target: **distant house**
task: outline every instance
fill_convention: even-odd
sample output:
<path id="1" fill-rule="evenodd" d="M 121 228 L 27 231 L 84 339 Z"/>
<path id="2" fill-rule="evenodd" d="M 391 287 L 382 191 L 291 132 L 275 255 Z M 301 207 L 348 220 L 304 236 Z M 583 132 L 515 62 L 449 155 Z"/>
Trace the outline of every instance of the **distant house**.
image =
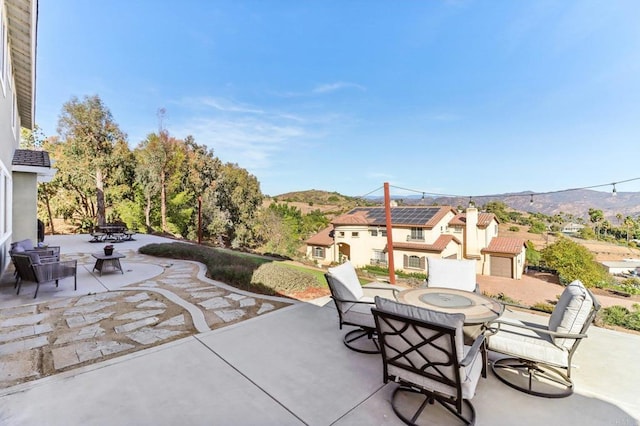
<path id="1" fill-rule="evenodd" d="M 480 212 L 474 207 L 468 208 L 463 214 L 448 206 L 390 207 L 395 268 L 408 272 L 426 272 L 427 257 L 477 260 L 477 274 L 507 276 L 517 279 L 521 278 L 524 267 L 525 250 L 524 239 L 498 237 L 498 221 L 494 214 Z M 333 219 L 332 224 L 307 240 L 306 256 L 321 265 L 340 263 L 348 259 L 357 267 L 368 265 L 388 266 L 388 254 L 385 209 L 381 207 L 359 207 Z"/>
<path id="2" fill-rule="evenodd" d="M 614 275 L 621 274 L 635 274 L 640 266 L 640 259 L 629 259 L 631 260 L 613 261 L 602 261 L 601 263 L 609 273 Z"/>
<path id="3" fill-rule="evenodd" d="M 567 234 L 576 234 L 581 231 L 584 227 L 584 225 L 576 223 L 568 223 L 563 226 L 563 227 L 561 231 L 562 233 Z"/>

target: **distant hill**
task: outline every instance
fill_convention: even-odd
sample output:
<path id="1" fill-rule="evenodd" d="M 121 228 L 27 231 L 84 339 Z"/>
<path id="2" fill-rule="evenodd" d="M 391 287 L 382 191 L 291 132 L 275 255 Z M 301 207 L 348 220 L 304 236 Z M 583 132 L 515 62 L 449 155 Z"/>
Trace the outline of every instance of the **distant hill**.
<path id="1" fill-rule="evenodd" d="M 615 196 L 610 192 L 587 190 L 577 190 L 564 192 L 547 194 L 534 194 L 531 204 L 531 192 L 504 194 L 489 198 L 485 197 L 472 199 L 479 207 L 491 201 L 501 201 L 515 210 L 526 212 L 537 212 L 549 215 L 564 213 L 587 219 L 589 207 L 602 210 L 606 218 L 616 224 L 616 214 L 620 213 L 624 216 L 631 216 L 635 218 L 640 215 L 640 192 L 617 192 Z M 372 197 L 365 200 L 355 197 L 346 196 L 338 193 L 319 190 L 310 190 L 282 194 L 271 198 L 280 202 L 301 203 L 324 210 L 321 206 L 336 206 L 330 210 L 345 211 L 359 205 L 380 205 L 383 201 L 382 197 Z M 449 205 L 455 207 L 468 205 L 469 197 L 443 197 L 433 198 L 427 197 L 423 200 L 421 196 L 399 196 L 392 197 L 406 205 L 426 204 Z"/>
<path id="2" fill-rule="evenodd" d="M 375 205 L 376 201 L 366 200 L 360 198 L 343 195 L 336 192 L 330 192 L 319 190 L 309 190 L 305 191 L 291 192 L 270 197 L 271 201 L 294 203 L 301 203 L 309 206 L 312 211 L 315 207 L 323 211 L 327 208 L 322 208 L 319 206 L 334 206 L 333 210 L 345 211 L 357 206 L 366 205 Z"/>
<path id="3" fill-rule="evenodd" d="M 505 194 L 489 199 L 478 198 L 474 200 L 478 206 L 485 204 L 490 201 L 501 201 L 515 210 L 526 212 L 537 212 L 549 215 L 564 213 L 588 219 L 588 210 L 592 208 L 602 210 L 606 218 L 615 223 L 617 213 L 627 216 L 637 217 L 640 213 L 640 193 L 634 192 L 618 192 L 615 196 L 610 192 L 606 192 L 590 190 L 577 190 L 565 192 L 546 194 L 533 194 L 526 192 L 514 194 Z M 449 204 L 455 206 L 468 204 L 470 198 L 438 198 L 433 201 L 439 204 Z"/>

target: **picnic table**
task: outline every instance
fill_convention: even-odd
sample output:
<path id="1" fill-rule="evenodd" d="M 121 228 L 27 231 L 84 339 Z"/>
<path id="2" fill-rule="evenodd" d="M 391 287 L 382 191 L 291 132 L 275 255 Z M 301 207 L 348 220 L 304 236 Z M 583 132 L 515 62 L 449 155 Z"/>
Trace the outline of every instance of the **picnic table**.
<path id="1" fill-rule="evenodd" d="M 104 225 L 100 225 L 96 227 L 94 232 L 91 233 L 92 239 L 90 242 L 118 242 L 131 240 L 135 232 L 128 230 L 126 226 L 122 225 L 110 224 L 106 224 Z"/>

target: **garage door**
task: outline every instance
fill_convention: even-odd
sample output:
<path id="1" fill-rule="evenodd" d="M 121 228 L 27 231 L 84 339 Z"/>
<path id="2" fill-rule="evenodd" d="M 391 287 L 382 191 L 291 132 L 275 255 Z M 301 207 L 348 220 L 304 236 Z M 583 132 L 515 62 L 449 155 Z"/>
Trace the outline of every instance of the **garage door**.
<path id="1" fill-rule="evenodd" d="M 491 275 L 494 276 L 513 278 L 512 263 L 512 258 L 495 256 L 491 255 Z"/>

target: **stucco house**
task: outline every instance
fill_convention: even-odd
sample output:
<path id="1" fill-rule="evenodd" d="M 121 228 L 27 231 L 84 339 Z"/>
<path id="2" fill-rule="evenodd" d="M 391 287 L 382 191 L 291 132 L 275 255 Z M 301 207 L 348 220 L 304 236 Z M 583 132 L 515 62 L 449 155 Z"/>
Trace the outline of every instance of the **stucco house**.
<path id="1" fill-rule="evenodd" d="M 584 227 L 584 225 L 572 222 L 571 222 L 564 225 L 561 232 L 565 234 L 576 234 L 580 232 Z"/>
<path id="2" fill-rule="evenodd" d="M 37 0 L 0 0 L 0 272 L 4 271 L 8 262 L 8 249 L 11 242 L 27 238 L 37 241 L 37 181 L 51 179 L 53 172 L 48 156 L 45 152 L 19 150 L 21 128 L 33 129 L 35 117 L 35 81 L 37 10 Z"/>
<path id="3" fill-rule="evenodd" d="M 417 207 L 390 207 L 395 268 L 407 272 L 426 272 L 426 257 L 461 259 L 476 259 L 477 274 L 506 276 L 520 280 L 523 274 L 525 255 L 525 243 L 522 239 L 498 237 L 498 221 L 494 214 L 478 212 L 477 208 L 470 206 L 463 214 L 448 206 L 421 206 Z M 324 266 L 349 260 L 357 267 L 369 265 L 388 265 L 387 233 L 384 207 L 359 207 L 333 219 L 332 224 L 307 240 L 306 257 Z"/>

